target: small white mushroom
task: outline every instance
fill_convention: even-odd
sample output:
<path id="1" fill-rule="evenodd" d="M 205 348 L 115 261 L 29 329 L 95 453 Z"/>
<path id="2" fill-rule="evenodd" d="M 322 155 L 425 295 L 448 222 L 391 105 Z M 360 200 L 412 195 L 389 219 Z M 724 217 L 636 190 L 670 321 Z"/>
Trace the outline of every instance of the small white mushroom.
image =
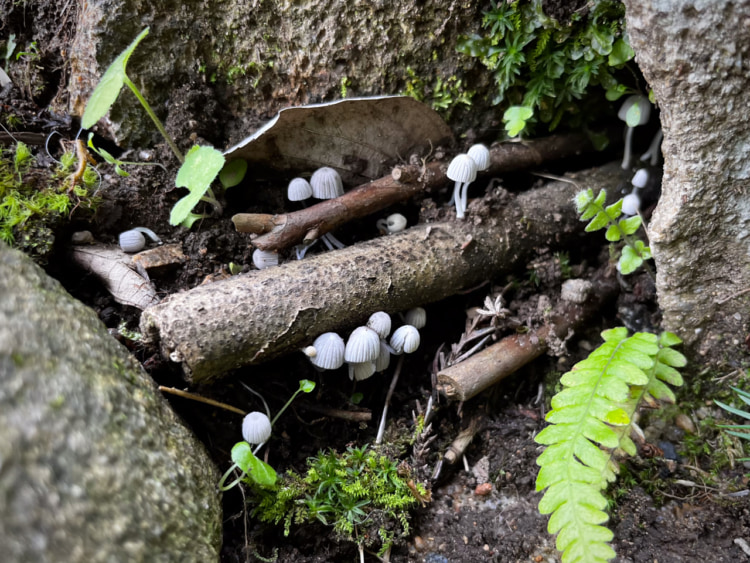
<path id="1" fill-rule="evenodd" d="M 345 353 L 345 361 L 352 363 L 374 362 L 378 357 L 380 350 L 380 338 L 377 332 L 365 326 L 355 328 L 346 344 Z"/>
<path id="2" fill-rule="evenodd" d="M 315 354 L 311 355 L 306 348 L 305 354 L 309 357 L 312 364 L 320 369 L 333 370 L 340 368 L 344 364 L 345 350 L 344 340 L 337 333 L 331 332 L 327 332 L 317 337 L 312 346 L 315 350 Z"/>
<path id="3" fill-rule="evenodd" d="M 376 372 L 376 364 L 372 361 L 367 362 L 355 363 L 349 363 L 348 365 L 350 381 L 351 380 L 361 381 L 370 377 Z"/>
<path id="4" fill-rule="evenodd" d="M 641 203 L 640 197 L 637 194 L 635 189 L 634 192 L 624 196 L 621 209 L 623 214 L 631 216 L 637 215 L 639 211 Z"/>
<path id="5" fill-rule="evenodd" d="M 380 345 L 380 352 L 378 357 L 375 363 L 375 369 L 378 373 L 384 371 L 389 367 L 391 354 L 390 348 L 385 340 L 381 338 Z"/>
<path id="6" fill-rule="evenodd" d="M 392 324 L 390 316 L 382 310 L 371 315 L 365 325 L 375 331 L 381 339 L 387 338 L 390 333 Z"/>
<path id="7" fill-rule="evenodd" d="M 464 218 L 465 208 L 462 202 L 468 198 L 468 185 L 476 179 L 477 171 L 477 166 L 475 161 L 467 154 L 459 154 L 450 163 L 446 174 L 449 179 L 455 181 L 453 199 L 456 206 L 456 217 L 460 219 Z"/>
<path id="8" fill-rule="evenodd" d="M 491 161 L 491 157 L 489 149 L 483 144 L 475 144 L 469 148 L 467 153 L 476 163 L 478 171 L 483 171 L 489 168 Z"/>
<path id="9" fill-rule="evenodd" d="M 647 169 L 641 168 L 636 171 L 631 181 L 631 183 L 635 188 L 640 189 L 644 188 L 647 184 L 649 179 L 649 173 Z"/>
<path id="10" fill-rule="evenodd" d="M 332 199 L 340 196 L 344 194 L 343 184 L 340 175 L 335 169 L 328 167 L 322 167 L 315 171 L 310 179 L 310 183 L 313 197 L 319 199 Z"/>
<path id="11" fill-rule="evenodd" d="M 426 324 L 426 312 L 424 308 L 420 307 L 416 307 L 409 310 L 405 313 L 404 319 L 407 325 L 411 325 L 418 329 L 423 328 Z"/>
<path id="12" fill-rule="evenodd" d="M 622 165 L 622 169 L 627 170 L 630 166 L 631 162 L 632 144 L 632 136 L 635 127 L 647 123 L 650 117 L 651 105 L 647 97 L 639 94 L 628 96 L 618 112 L 618 118 L 626 123 L 627 127 L 624 153 Z"/>
<path id="13" fill-rule="evenodd" d="M 399 355 L 403 353 L 412 353 L 419 347 L 420 341 L 419 331 L 413 325 L 405 325 L 398 328 L 393 334 L 390 341 L 390 345 L 393 350 L 394 354 Z"/>
<path id="14" fill-rule="evenodd" d="M 157 243 L 161 243 L 161 239 L 150 229 L 143 227 L 136 227 L 132 229 L 124 232 L 119 235 L 119 245 L 124 252 L 131 253 L 139 252 L 144 248 L 146 243 L 144 235 L 146 235 L 153 241 Z"/>
<path id="15" fill-rule="evenodd" d="M 306 179 L 298 177 L 291 180 L 288 186 L 287 196 L 290 201 L 302 201 L 308 199 L 313 195 L 313 191 L 311 185 Z"/>
<path id="16" fill-rule="evenodd" d="M 253 445 L 265 443 L 270 438 L 272 430 L 270 421 L 267 415 L 263 413 L 255 411 L 250 413 L 244 417 L 242 425 L 242 434 L 245 441 Z"/>
<path id="17" fill-rule="evenodd" d="M 279 266 L 279 257 L 277 253 L 272 251 L 266 251 L 256 248 L 252 255 L 252 261 L 256 268 L 260 270 L 274 266 Z"/>
<path id="18" fill-rule="evenodd" d="M 391 234 L 403 231 L 407 225 L 407 219 L 400 213 L 390 214 L 386 219 L 381 219 L 377 221 L 376 225 L 381 233 L 386 233 Z"/>

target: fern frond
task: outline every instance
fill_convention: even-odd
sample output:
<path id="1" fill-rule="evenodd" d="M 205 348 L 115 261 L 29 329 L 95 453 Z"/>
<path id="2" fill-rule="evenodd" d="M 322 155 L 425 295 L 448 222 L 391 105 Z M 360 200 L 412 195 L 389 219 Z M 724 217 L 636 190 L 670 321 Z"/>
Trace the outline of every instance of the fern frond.
<path id="1" fill-rule="evenodd" d="M 685 357 L 670 348 L 681 340 L 669 332 L 659 336 L 639 332 L 629 338 L 625 327 L 602 332 L 604 343 L 562 377 L 563 390 L 552 398 L 552 409 L 545 419 L 551 424 L 536 435 L 535 442 L 548 446 L 536 461 L 540 468 L 536 484 L 537 491 L 547 490 L 539 504 L 539 513 L 551 515 L 547 531 L 557 535 L 557 548 L 563 552 L 562 562 L 600 563 L 612 559 L 616 555 L 608 543 L 614 535 L 602 525 L 609 519 L 604 509 L 608 502 L 602 492 L 616 477 L 618 466 L 612 455 L 618 449 L 632 455 L 636 453 L 635 445 L 629 437 L 632 416 L 641 401 L 674 401 L 674 395 L 666 384 L 679 385 L 683 380 L 675 368 L 685 366 Z"/>

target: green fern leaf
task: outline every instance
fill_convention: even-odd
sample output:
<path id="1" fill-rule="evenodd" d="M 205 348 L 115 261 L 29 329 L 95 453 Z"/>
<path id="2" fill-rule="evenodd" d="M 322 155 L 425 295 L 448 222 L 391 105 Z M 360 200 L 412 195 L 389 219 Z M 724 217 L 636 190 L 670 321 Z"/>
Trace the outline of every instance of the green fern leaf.
<path id="1" fill-rule="evenodd" d="M 557 548 L 563 552 L 562 562 L 604 563 L 616 555 L 608 543 L 614 535 L 603 524 L 609 519 L 605 511 L 607 501 L 602 492 L 616 478 L 618 466 L 611 455 L 617 450 L 635 456 L 636 446 L 629 437 L 632 416 L 640 402 L 674 401 L 674 394 L 667 384 L 682 384 L 682 378 L 675 368 L 685 366 L 686 358 L 670 347 L 681 342 L 675 335 L 666 332 L 660 337 L 646 333 L 637 333 L 629 338 L 626 328 L 616 328 L 601 333 L 605 342 L 560 379 L 564 389 L 553 397 L 546 421 L 550 424 L 534 438 L 537 443 L 548 446 L 536 461 L 540 468 L 536 483 L 536 491 L 546 491 L 539 504 L 540 514 L 551 514 L 548 529 L 551 534 L 557 534 Z M 593 192 L 579 194 L 576 203 L 584 210 L 595 203 Z M 600 203 L 597 215 L 617 216 L 621 210 L 612 205 L 603 212 Z"/>

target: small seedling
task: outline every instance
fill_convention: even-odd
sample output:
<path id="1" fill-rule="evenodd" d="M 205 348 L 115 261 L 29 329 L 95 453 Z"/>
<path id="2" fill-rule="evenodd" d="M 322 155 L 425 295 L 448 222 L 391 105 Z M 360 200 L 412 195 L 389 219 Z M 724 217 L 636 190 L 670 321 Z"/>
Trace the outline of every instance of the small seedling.
<path id="1" fill-rule="evenodd" d="M 211 147 L 194 146 L 185 158 L 144 97 L 126 73 L 127 62 L 137 46 L 149 32 L 149 28 L 145 28 L 107 69 L 91 96 L 84 112 L 81 122 L 83 128 L 88 129 L 94 126 L 109 110 L 116 100 L 123 86 L 127 85 L 141 104 L 177 158 L 182 164 L 176 179 L 176 187 L 186 187 L 190 193 L 175 204 L 170 216 L 170 224 L 190 227 L 197 219 L 205 217 L 191 212 L 200 200 L 209 203 L 221 214 L 221 207 L 213 193 L 210 186 L 224 165 L 224 157 L 221 152 Z M 101 149 L 94 150 L 108 162 L 114 164 L 117 173 L 123 176 L 122 163 Z"/>
<path id="2" fill-rule="evenodd" d="M 522 106 L 512 106 L 506 110 L 503 116 L 503 120 L 505 123 L 505 128 L 510 137 L 515 137 L 525 129 L 527 124 L 533 116 L 533 108 Z"/>
<path id="3" fill-rule="evenodd" d="M 750 433 L 746 431 L 750 430 L 750 424 L 738 424 L 736 425 L 717 425 L 718 428 L 727 429 L 727 433 L 743 440 L 750 441 Z M 736 415 L 750 421 L 750 412 L 736 408 L 715 399 L 714 403 L 728 412 Z M 750 393 L 749 393 L 733 386 L 732 389 L 743 403 L 750 405 Z M 750 457 L 746 457 L 736 460 L 742 462 L 750 461 Z M 744 429 L 744 433 L 739 431 Z"/>
<path id="4" fill-rule="evenodd" d="M 641 240 L 634 236 L 642 223 L 640 216 L 636 216 L 620 219 L 622 212 L 622 198 L 611 205 L 605 207 L 606 197 L 606 191 L 602 189 L 595 198 L 591 188 L 578 193 L 575 197 L 575 202 L 581 221 L 591 220 L 584 230 L 589 233 L 607 227 L 605 235 L 606 239 L 611 242 L 623 241 L 625 245 L 622 250 L 618 260 L 617 268 L 624 275 L 630 274 L 639 268 L 644 262 L 652 257 L 650 248 Z"/>

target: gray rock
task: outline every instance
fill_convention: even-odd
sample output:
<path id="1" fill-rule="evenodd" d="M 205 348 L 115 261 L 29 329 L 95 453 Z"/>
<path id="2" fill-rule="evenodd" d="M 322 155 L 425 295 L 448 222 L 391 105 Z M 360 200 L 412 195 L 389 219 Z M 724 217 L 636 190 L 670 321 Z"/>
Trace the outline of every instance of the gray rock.
<path id="1" fill-rule="evenodd" d="M 660 304 L 664 311 L 664 326 L 686 340 L 690 350 L 716 362 L 738 363 L 748 352 L 744 342 L 750 320 L 750 293 L 741 293 L 750 287 L 750 109 L 750 4 L 744 2 L 689 0 L 626 0 L 628 31 L 638 64 L 653 90 L 660 109 L 664 135 L 663 151 L 665 160 L 662 196 L 650 226 L 651 244 L 658 272 L 657 283 Z"/>
<path id="2" fill-rule="evenodd" d="M 217 561 L 221 540 L 221 507 L 217 487 L 218 475 L 203 447 L 181 423 L 136 360 L 110 336 L 93 311 L 71 297 L 64 289 L 22 254 L 0 243 L 0 507 L 0 559 L 9 562 L 48 562 Z"/>

